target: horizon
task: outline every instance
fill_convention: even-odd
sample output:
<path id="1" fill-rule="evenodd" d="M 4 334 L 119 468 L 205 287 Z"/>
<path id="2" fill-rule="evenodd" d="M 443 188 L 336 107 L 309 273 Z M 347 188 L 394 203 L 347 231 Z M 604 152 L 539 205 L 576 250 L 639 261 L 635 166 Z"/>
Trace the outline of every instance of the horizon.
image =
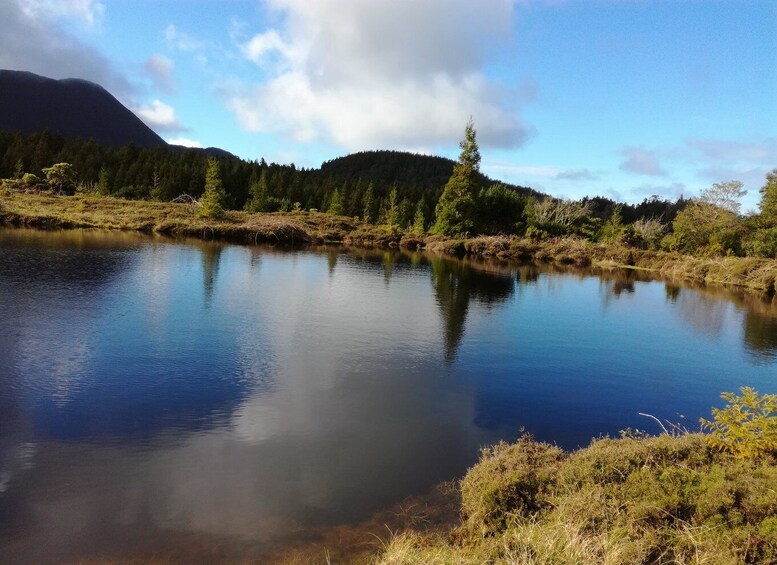
<path id="1" fill-rule="evenodd" d="M 631 204 L 654 195 L 664 198 L 692 197 L 718 181 L 741 180 L 748 191 L 743 208 L 754 210 L 767 172 L 777 164 L 777 4 L 757 2 L 647 2 L 501 1 L 475 5 L 459 0 L 438 0 L 426 3 L 351 0 L 308 3 L 296 0 L 205 2 L 154 5 L 144 2 L 81 0 L 12 0 L 0 7 L 10 32 L 0 39 L 0 67 L 52 77 L 85 79 L 103 86 L 169 143 L 221 148 L 242 158 L 314 168 L 331 159 L 361 151 L 397 150 L 455 159 L 467 119 L 473 117 L 483 157 L 482 170 L 489 177 L 561 197 L 603 196 Z"/>

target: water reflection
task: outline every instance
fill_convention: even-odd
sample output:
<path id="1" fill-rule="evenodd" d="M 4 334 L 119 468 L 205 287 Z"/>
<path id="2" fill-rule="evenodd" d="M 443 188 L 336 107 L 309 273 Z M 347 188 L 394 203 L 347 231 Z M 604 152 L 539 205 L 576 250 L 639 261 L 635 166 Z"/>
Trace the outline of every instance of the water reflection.
<path id="1" fill-rule="evenodd" d="M 761 362 L 770 362 L 777 359 L 777 318 L 774 314 L 770 315 L 763 315 L 751 309 L 746 309 L 744 315 L 744 339 L 747 350 Z"/>
<path id="2" fill-rule="evenodd" d="M 260 548 L 316 526 L 356 520 L 407 495 L 463 473 L 474 462 L 480 445 L 514 437 L 522 425 L 539 437 L 571 448 L 596 435 L 645 424 L 635 413 L 706 415 L 720 392 L 746 383 L 767 392 L 773 384 L 777 331 L 774 307 L 702 289 L 673 290 L 636 272 L 594 273 L 490 261 L 462 261 L 413 253 L 328 248 L 290 253 L 275 249 L 91 235 L 75 238 L 0 232 L 0 562 L 61 562 L 143 555 L 165 539 L 162 560 L 204 561 L 203 553 L 185 554 L 186 549 L 214 543 L 225 561 L 250 560 Z"/>
<path id="3" fill-rule="evenodd" d="M 436 258 L 431 260 L 431 278 L 436 300 L 439 307 L 443 323 L 443 329 L 445 360 L 450 363 L 455 359 L 458 348 L 464 333 L 468 308 L 473 300 L 485 306 L 490 307 L 505 302 L 514 292 L 514 279 L 507 275 L 487 273 L 468 267 L 462 262 L 448 259 Z"/>
<path id="4" fill-rule="evenodd" d="M 206 306 L 210 306 L 212 300 L 219 269 L 221 255 L 224 247 L 218 243 L 207 243 L 202 245 L 201 250 L 203 277 L 203 281 L 204 299 Z"/>

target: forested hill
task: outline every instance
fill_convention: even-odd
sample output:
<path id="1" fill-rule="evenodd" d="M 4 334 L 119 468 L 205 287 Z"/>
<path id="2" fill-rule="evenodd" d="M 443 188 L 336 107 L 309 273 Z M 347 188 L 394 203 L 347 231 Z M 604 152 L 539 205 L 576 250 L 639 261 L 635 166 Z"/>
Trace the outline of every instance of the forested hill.
<path id="1" fill-rule="evenodd" d="M 357 154 L 329 161 L 319 169 L 298 168 L 293 164 L 286 165 L 244 160 L 225 152 L 216 154 L 230 207 L 243 208 L 253 187 L 259 186 L 266 196 L 263 211 L 288 210 L 298 203 L 303 209 L 335 210 L 344 215 L 366 217 L 376 220 L 385 212 L 392 189 L 396 188 L 396 204 L 400 209 L 399 217 L 405 223 L 420 205 L 429 219 L 453 168 L 453 161 L 442 158 L 387 151 L 377 151 Z M 131 144 L 120 147 L 100 144 L 93 140 L 71 139 L 46 131 L 32 134 L 0 131 L 0 178 L 18 177 L 25 172 L 41 176 L 43 168 L 59 162 L 72 163 L 79 182 L 86 189 L 128 198 L 149 198 L 169 200 L 184 193 L 197 197 L 203 192 L 207 157 L 203 151 L 164 145 L 148 149 Z M 533 192 L 528 188 L 514 187 L 523 194 Z M 483 177 L 483 188 L 494 182 Z"/>
<path id="2" fill-rule="evenodd" d="M 455 162 L 444 157 L 416 154 L 406 152 L 382 150 L 383 151 L 363 151 L 324 162 L 321 167 L 322 172 L 342 181 L 364 181 L 382 184 L 387 181 L 397 187 L 400 192 L 420 186 L 428 187 L 431 191 L 440 190 L 451 176 Z M 542 195 L 530 188 L 501 182 L 524 196 Z M 487 187 L 497 182 L 481 174 L 481 185 Z"/>
<path id="3" fill-rule="evenodd" d="M 68 138 L 93 139 L 99 143 L 114 146 L 122 146 L 130 143 L 147 148 L 166 145 L 165 141 L 101 86 L 84 80 L 76 79 L 57 80 L 22 71 L 0 70 L 0 129 L 30 133 L 48 130 Z"/>

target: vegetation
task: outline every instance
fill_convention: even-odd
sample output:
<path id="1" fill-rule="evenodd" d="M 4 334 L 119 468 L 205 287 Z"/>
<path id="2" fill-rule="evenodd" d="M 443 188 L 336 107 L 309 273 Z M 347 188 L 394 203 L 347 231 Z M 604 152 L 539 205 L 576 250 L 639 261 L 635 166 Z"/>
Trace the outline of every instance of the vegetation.
<path id="1" fill-rule="evenodd" d="M 196 212 L 197 217 L 204 218 L 220 219 L 224 217 L 224 207 L 226 198 L 221 179 L 218 161 L 213 157 L 207 159 L 207 167 L 205 179 L 205 190 L 199 202 Z"/>
<path id="2" fill-rule="evenodd" d="M 210 157 L 196 150 L 142 149 L 131 145 L 120 148 L 102 147 L 91 141 L 67 141 L 46 132 L 39 134 L 0 133 L 0 176 L 8 175 L 1 185 L 9 201 L 2 203 L 4 223 L 49 226 L 101 226 L 203 235 L 203 223 L 209 236 L 247 241 L 254 225 L 285 223 L 285 229 L 271 231 L 276 240 L 344 242 L 357 245 L 423 247 L 441 252 L 574 263 L 578 265 L 623 266 L 655 270 L 669 277 L 738 285 L 762 293 L 775 294 L 777 247 L 777 169 L 766 176 L 758 214 L 742 215 L 739 202 L 745 191 L 737 180 L 713 184 L 695 199 L 671 202 L 653 197 L 633 206 L 598 197 L 575 201 L 551 198 L 525 188 L 492 182 L 479 171 L 480 155 L 473 123 L 466 125 L 458 162 L 398 152 L 364 152 L 324 163 L 319 171 L 243 160 L 227 155 Z M 31 196 L 47 192 L 75 198 L 69 205 Z M 135 211 L 114 201 L 93 200 L 98 196 L 140 200 Z M 150 203 L 177 200 L 191 203 L 200 201 L 197 209 Z M 122 208 L 120 216 L 108 219 L 106 211 Z M 258 219 L 256 213 L 277 214 L 270 219 Z M 321 231 L 321 224 L 341 227 Z M 322 221 L 318 210 L 327 212 L 327 221 Z M 20 192 L 31 198 L 24 204 Z M 41 208 L 29 208 L 34 200 Z"/>
<path id="3" fill-rule="evenodd" d="M 702 428 L 712 431 L 707 442 L 714 448 L 740 458 L 759 458 L 767 456 L 777 456 L 777 395 L 759 395 L 757 391 L 749 387 L 743 387 L 741 396 L 728 392 L 721 395 L 729 404 L 723 409 L 713 408 L 714 421 L 702 420 Z"/>
<path id="4" fill-rule="evenodd" d="M 473 123 L 470 120 L 465 129 L 465 138 L 460 142 L 461 151 L 458 162 L 454 167 L 453 172 L 446 184 L 435 210 L 436 221 L 431 231 L 436 234 L 448 236 L 463 236 L 473 232 L 475 227 L 475 212 L 476 208 L 475 199 L 480 190 L 478 174 L 481 157 L 479 152 Z"/>
<path id="5" fill-rule="evenodd" d="M 504 443 L 483 450 L 481 458 L 460 483 L 462 523 L 447 534 L 408 531 L 395 535 L 377 562 L 384 565 L 399 563 L 448 564 L 502 563 L 525 564 L 604 563 L 612 564 L 685 563 L 735 564 L 748 563 L 775 563 L 777 557 L 777 445 L 765 448 L 766 437 L 777 424 L 774 395 L 759 396 L 753 389 L 742 389 L 743 396 L 724 394 L 730 405 L 714 412 L 714 422 L 707 422 L 724 436 L 695 434 L 646 436 L 594 440 L 589 447 L 569 453 L 525 435 L 512 445 Z M 760 420 L 758 425 L 737 427 L 736 422 Z M 726 449 L 718 449 L 721 436 Z M 743 444 L 759 448 L 741 450 Z"/>

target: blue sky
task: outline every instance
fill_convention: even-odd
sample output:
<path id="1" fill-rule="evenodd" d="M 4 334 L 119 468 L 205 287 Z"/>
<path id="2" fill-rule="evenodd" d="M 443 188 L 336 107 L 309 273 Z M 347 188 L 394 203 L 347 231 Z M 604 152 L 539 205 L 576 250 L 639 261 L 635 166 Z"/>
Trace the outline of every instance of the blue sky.
<path id="1" fill-rule="evenodd" d="M 550 0 L 249 0 L 4 0 L 0 12 L 5 25 L 0 41 L 0 68 L 28 70 L 56 78 L 77 77 L 101 83 L 167 140 L 223 148 L 243 157 L 316 168 L 327 159 L 366 149 L 403 149 L 456 157 L 465 122 L 472 115 L 481 144 L 482 168 L 489 176 L 567 197 L 603 195 L 634 203 L 655 194 L 666 197 L 692 196 L 714 182 L 739 179 L 749 191 L 744 208 L 754 208 L 766 172 L 777 166 L 777 1 Z"/>

